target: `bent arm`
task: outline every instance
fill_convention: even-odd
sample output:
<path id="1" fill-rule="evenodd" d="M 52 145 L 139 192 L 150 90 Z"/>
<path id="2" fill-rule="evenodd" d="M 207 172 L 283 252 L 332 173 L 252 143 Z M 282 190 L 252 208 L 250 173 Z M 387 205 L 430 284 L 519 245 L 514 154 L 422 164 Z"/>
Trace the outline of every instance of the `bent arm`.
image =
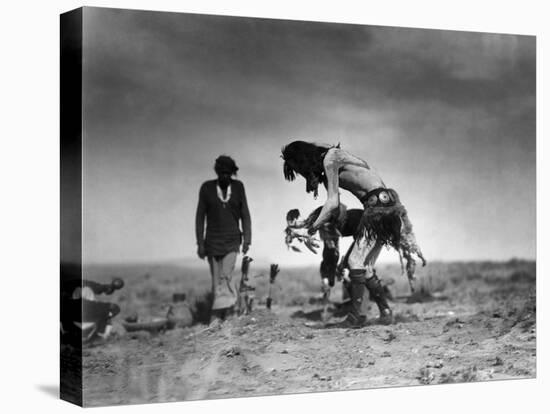
<path id="1" fill-rule="evenodd" d="M 321 212 L 309 232 L 315 232 L 325 223 L 330 220 L 330 219 L 334 213 L 334 210 L 338 208 L 339 204 L 339 179 L 338 174 L 340 163 L 330 155 L 332 154 L 327 154 L 324 167 L 327 180 L 327 199 L 321 210 Z"/>
<path id="2" fill-rule="evenodd" d="M 246 196 L 244 185 L 242 187 L 242 193 L 241 212 L 240 210 L 242 224 L 243 236 L 243 244 L 247 245 L 251 245 L 251 219 Z"/>

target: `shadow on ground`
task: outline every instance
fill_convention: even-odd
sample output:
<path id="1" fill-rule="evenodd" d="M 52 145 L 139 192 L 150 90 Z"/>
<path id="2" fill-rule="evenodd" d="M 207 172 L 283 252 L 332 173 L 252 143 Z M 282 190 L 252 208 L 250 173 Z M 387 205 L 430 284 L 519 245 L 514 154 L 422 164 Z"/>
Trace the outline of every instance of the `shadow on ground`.
<path id="1" fill-rule="evenodd" d="M 60 398 L 59 397 L 59 387 L 56 383 L 55 385 L 51 384 L 40 384 L 42 385 L 37 385 L 36 388 L 43 393 L 47 395 L 56 399 Z"/>

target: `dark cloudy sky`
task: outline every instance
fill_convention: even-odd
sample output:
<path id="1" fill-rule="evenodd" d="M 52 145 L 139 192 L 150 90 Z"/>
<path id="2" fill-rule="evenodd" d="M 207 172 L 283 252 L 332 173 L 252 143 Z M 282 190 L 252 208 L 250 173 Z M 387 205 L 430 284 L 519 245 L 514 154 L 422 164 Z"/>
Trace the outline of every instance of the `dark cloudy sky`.
<path id="1" fill-rule="evenodd" d="M 320 260 L 309 253 L 288 253 L 283 243 L 284 215 L 288 209 L 298 207 L 306 212 L 324 202 L 324 190 L 317 201 L 305 193 L 304 181 L 284 182 L 280 147 L 296 139 L 335 143 L 366 160 L 380 173 L 386 184 L 399 192 L 410 213 L 418 240 L 429 260 L 535 258 L 535 37 L 212 16 L 86 8 L 84 14 L 84 259 L 90 262 L 137 261 L 191 258 L 195 255 L 194 218 L 199 186 L 204 180 L 214 178 L 213 161 L 220 153 L 234 156 L 240 168 L 239 177 L 246 186 L 253 221 L 253 257 L 281 263 L 312 263 Z M 342 200 L 350 207 L 359 207 L 359 203 L 343 191 Z M 387 252 L 380 259 L 397 260 L 396 254 Z"/>

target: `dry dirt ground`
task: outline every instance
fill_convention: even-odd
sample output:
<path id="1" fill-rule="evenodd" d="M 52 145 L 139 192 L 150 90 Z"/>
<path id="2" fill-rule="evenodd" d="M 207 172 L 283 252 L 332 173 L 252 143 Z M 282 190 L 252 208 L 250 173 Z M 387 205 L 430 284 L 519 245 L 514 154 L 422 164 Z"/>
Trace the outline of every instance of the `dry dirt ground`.
<path id="1" fill-rule="evenodd" d="M 432 264 L 418 273 L 423 294 L 409 299 L 406 282 L 395 267 L 380 268 L 379 275 L 396 279 L 390 290 L 398 297 L 392 303 L 396 322 L 388 326 L 377 324 L 377 311 L 373 305 L 368 311 L 371 322 L 367 327 L 357 330 L 323 327 L 319 322 L 322 305 L 308 299 L 316 294 L 318 281 L 316 269 L 281 271 L 273 309 L 268 312 L 259 293 L 266 281 L 258 284 L 258 302 L 252 315 L 231 318 L 215 328 L 208 329 L 202 324 L 152 335 L 148 333 L 127 333 L 116 323 L 116 334 L 105 342 L 87 345 L 84 349 L 84 401 L 87 406 L 219 398 L 322 391 L 507 379 L 530 378 L 536 376 L 536 343 L 535 266 L 533 262 L 512 261 L 504 263 L 470 263 Z M 119 319 L 126 314 L 161 311 L 160 303 L 169 301 L 169 293 L 182 287 L 180 270 L 152 268 L 139 277 L 129 278 L 124 292 L 115 298 L 123 309 Z M 91 274 L 98 279 L 135 272 L 127 269 L 96 269 Z M 331 295 L 336 303 L 339 295 L 337 290 Z M 337 306 L 332 306 L 331 311 L 338 312 Z"/>

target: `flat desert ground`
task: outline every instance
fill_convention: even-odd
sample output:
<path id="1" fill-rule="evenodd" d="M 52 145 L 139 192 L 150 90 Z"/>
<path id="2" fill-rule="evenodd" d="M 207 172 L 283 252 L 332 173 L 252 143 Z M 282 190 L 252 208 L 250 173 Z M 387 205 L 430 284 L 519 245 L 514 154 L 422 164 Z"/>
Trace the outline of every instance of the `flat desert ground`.
<path id="1" fill-rule="evenodd" d="M 356 330 L 325 326 L 320 322 L 323 306 L 319 299 L 320 280 L 317 267 L 287 268 L 280 262 L 281 271 L 272 290 L 273 304 L 271 311 L 266 309 L 269 263 L 265 266 L 250 265 L 251 282 L 256 288 L 254 308 L 252 314 L 229 318 L 219 326 L 208 329 L 204 323 L 153 334 L 146 332 L 127 333 L 120 323 L 126 316 L 137 313 L 141 319 L 164 314 L 175 293 L 186 292 L 188 299 L 173 306 L 189 306 L 200 320 L 200 301 L 211 284 L 207 267 L 192 267 L 174 264 L 99 266 L 85 268 L 87 278 L 106 282 L 116 275 L 125 279 L 125 288 L 99 300 L 116 301 L 122 312 L 113 320 L 114 332 L 107 341 L 86 344 L 83 351 L 84 403 L 89 406 L 254 396 L 309 392 L 527 378 L 536 377 L 536 265 L 532 261 L 511 260 L 507 262 L 470 262 L 432 263 L 418 269 L 417 295 L 411 296 L 406 277 L 400 274 L 400 266 L 382 265 L 377 267 L 379 277 L 385 282 L 394 281 L 389 287 L 395 299 L 391 302 L 395 318 L 393 325 L 379 325 L 377 307 L 367 300 L 368 326 Z M 342 312 L 341 287 L 337 284 L 331 294 L 330 312 L 335 315 Z M 235 281 L 241 277 L 237 267 Z"/>

